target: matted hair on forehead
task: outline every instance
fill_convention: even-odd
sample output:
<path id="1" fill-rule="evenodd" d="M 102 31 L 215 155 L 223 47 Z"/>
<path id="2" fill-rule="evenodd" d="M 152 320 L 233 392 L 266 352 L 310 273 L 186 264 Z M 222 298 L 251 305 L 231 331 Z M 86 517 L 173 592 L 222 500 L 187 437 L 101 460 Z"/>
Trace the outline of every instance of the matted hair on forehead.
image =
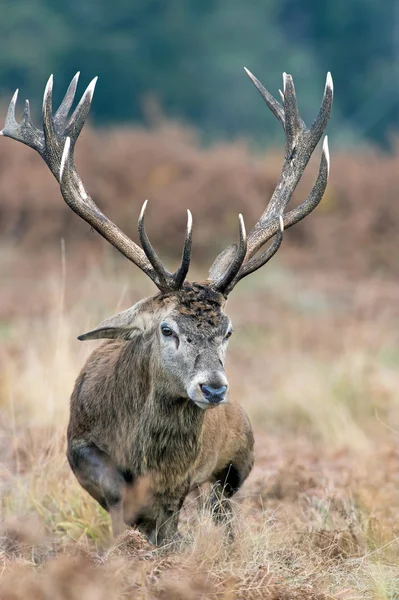
<path id="1" fill-rule="evenodd" d="M 212 326 L 216 326 L 220 324 L 221 319 L 224 315 L 223 310 L 226 300 L 223 294 L 214 290 L 209 284 L 203 283 L 193 283 L 185 282 L 182 288 L 174 294 L 178 303 L 176 308 L 180 314 L 189 316 L 200 320 Z"/>

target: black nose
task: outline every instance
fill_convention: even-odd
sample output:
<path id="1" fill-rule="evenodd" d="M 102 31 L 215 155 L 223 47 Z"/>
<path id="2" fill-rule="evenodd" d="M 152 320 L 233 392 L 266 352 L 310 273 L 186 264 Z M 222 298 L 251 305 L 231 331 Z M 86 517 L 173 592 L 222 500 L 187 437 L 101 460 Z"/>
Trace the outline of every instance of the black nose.
<path id="1" fill-rule="evenodd" d="M 222 386 L 217 388 L 211 387 L 213 386 L 205 385 L 201 384 L 200 386 L 204 397 L 209 403 L 216 404 L 222 402 L 225 397 L 227 389 L 227 386 Z"/>

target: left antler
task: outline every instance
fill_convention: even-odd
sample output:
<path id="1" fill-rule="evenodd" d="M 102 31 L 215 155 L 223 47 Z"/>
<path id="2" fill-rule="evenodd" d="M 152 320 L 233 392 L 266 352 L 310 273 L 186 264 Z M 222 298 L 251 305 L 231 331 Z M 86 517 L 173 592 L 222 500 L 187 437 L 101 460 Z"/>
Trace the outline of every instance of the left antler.
<path id="1" fill-rule="evenodd" d="M 26 101 L 22 122 L 18 123 L 15 117 L 15 107 L 18 94 L 18 89 L 10 102 L 4 128 L 0 134 L 17 140 L 35 149 L 42 157 L 59 183 L 62 196 L 70 208 L 89 224 L 126 257 L 148 275 L 162 293 L 166 293 L 179 289 L 182 285 L 189 269 L 192 238 L 192 220 L 190 211 L 188 211 L 188 220 L 182 257 L 179 269 L 173 274 L 166 270 L 150 244 L 144 228 L 144 215 L 147 202 L 144 203 L 139 220 L 139 233 L 143 250 L 124 233 L 107 217 L 102 213 L 85 189 L 74 162 L 74 147 L 89 112 L 97 77 L 89 84 L 73 114 L 69 117 L 75 94 L 79 75 L 79 72 L 73 79 L 57 112 L 53 116 L 52 105 L 52 96 L 53 76 L 49 78 L 44 94 L 43 105 L 43 132 L 36 128 L 31 121 L 29 106 L 29 101 Z"/>
<path id="2" fill-rule="evenodd" d="M 285 209 L 308 163 L 310 158 L 326 127 L 330 116 L 333 98 L 333 86 L 331 74 L 327 74 L 324 95 L 318 115 L 310 128 L 307 128 L 299 113 L 293 81 L 290 75 L 283 73 L 284 91 L 280 93 L 283 102 L 283 106 L 269 93 L 252 73 L 244 69 L 264 99 L 269 108 L 282 124 L 286 138 L 284 162 L 278 183 L 270 201 L 261 217 L 249 234 L 246 241 L 246 252 L 243 252 L 242 235 L 239 246 L 233 245 L 219 255 L 210 271 L 210 280 L 212 287 L 227 296 L 238 282 L 243 278 L 266 264 L 280 247 L 284 229 L 291 227 L 304 218 L 317 207 L 326 189 L 329 173 L 329 156 L 327 136 L 324 138 L 322 154 L 318 176 L 312 190 L 306 199 L 299 206 L 284 214 Z M 259 256 L 254 255 L 275 235 L 275 241 Z M 240 220 L 240 231 L 245 230 Z"/>

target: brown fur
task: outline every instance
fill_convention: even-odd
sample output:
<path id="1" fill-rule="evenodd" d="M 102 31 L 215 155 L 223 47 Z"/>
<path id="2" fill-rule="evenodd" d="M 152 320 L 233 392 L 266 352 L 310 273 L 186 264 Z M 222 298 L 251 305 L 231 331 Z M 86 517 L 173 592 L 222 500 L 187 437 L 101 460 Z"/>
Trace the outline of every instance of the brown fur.
<path id="1" fill-rule="evenodd" d="M 209 361 L 213 348 L 203 350 L 202 345 L 209 344 L 229 320 L 222 310 L 226 299 L 205 284 L 185 284 L 181 290 L 173 294 L 155 296 L 130 309 L 134 319 L 127 310 L 94 331 L 106 331 L 109 338 L 114 330 L 118 339 L 107 341 L 93 352 L 77 379 L 71 400 L 71 415 L 68 430 L 68 456 L 71 466 L 80 482 L 114 517 L 118 531 L 122 521 L 138 525 L 152 541 L 158 544 L 176 535 L 179 510 L 186 495 L 191 489 L 208 481 L 218 485 L 217 495 L 226 506 L 228 497 L 238 489 L 251 470 L 253 461 L 253 437 L 250 423 L 243 409 L 233 400 L 209 410 L 203 410 L 185 395 L 176 395 L 168 382 L 168 374 L 160 355 L 160 324 L 165 314 L 172 315 L 181 328 L 181 338 L 186 337 L 196 354 Z M 150 490 L 147 502 L 133 518 L 123 513 L 123 495 L 142 478 L 148 478 Z M 140 333 L 135 333 L 139 322 Z"/>

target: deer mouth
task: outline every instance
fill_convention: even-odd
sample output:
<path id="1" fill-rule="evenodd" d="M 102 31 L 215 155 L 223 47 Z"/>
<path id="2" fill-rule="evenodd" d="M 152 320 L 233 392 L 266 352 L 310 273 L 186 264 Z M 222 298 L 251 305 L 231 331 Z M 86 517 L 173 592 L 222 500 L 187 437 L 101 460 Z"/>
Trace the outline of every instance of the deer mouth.
<path id="1" fill-rule="evenodd" d="M 213 409 L 218 407 L 227 403 L 227 398 L 224 399 L 217 403 L 212 403 L 208 401 L 204 400 L 203 401 L 197 400 L 193 400 L 194 404 L 203 410 Z"/>

